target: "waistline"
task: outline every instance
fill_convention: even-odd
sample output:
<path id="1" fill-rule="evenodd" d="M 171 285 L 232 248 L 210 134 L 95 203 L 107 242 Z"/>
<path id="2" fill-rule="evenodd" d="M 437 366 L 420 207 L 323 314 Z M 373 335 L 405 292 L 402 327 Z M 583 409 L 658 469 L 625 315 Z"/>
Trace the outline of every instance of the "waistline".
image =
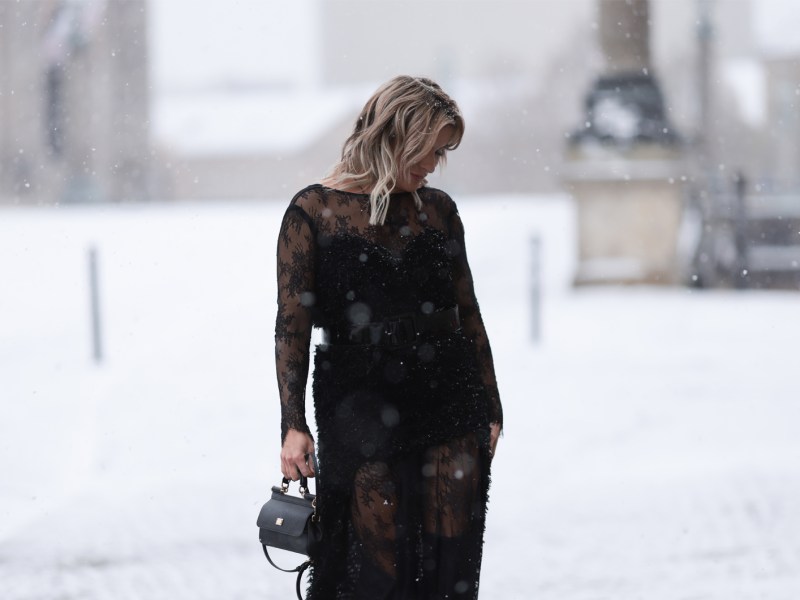
<path id="1" fill-rule="evenodd" d="M 427 314 L 423 313 L 408 313 L 389 316 L 380 321 L 358 325 L 354 325 L 348 330 L 323 329 L 323 343 L 330 345 L 352 345 L 399 346 L 415 343 L 423 333 L 444 332 L 451 333 L 460 331 L 461 327 L 457 305 Z"/>

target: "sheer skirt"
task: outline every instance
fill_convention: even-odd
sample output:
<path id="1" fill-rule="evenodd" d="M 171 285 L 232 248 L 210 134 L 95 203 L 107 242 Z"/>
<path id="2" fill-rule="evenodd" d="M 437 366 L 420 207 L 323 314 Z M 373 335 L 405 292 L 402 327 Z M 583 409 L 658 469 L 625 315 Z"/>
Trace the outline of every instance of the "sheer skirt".
<path id="1" fill-rule="evenodd" d="M 346 575 L 330 586 L 320 586 L 313 598 L 336 598 L 360 600 L 412 600 L 469 599 L 477 597 L 486 506 L 489 465 L 483 432 L 469 434 L 395 460 L 365 462 L 355 471 L 349 500 L 342 515 L 348 523 L 345 530 L 346 548 Z M 320 585 L 328 577 L 325 566 L 316 569 L 315 578 Z M 326 498 L 323 487 L 320 498 Z"/>
<path id="2" fill-rule="evenodd" d="M 312 600 L 349 599 L 433 600 L 446 599 L 473 599 L 477 597 L 490 470 L 488 401 L 466 339 L 457 333 L 421 341 L 420 345 L 391 349 L 354 346 L 317 346 L 313 388 L 318 431 L 317 450 L 320 462 L 318 508 L 325 535 L 323 555 L 316 559 L 309 596 Z M 425 345 L 438 359 L 429 362 L 419 350 Z M 407 375 L 398 382 L 395 371 L 400 364 Z"/>

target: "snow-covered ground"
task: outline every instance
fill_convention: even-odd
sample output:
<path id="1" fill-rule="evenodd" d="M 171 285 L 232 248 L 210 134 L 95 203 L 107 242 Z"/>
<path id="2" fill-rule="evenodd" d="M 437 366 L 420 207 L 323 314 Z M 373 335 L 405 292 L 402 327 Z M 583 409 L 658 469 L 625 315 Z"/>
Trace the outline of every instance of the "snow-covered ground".
<path id="1" fill-rule="evenodd" d="M 286 201 L 267 202 L 0 210 L 0 597 L 5 600 L 180 599 L 278 599 L 292 596 L 293 578 L 266 565 L 257 540 L 256 514 L 278 476 L 279 414 L 273 365 L 274 249 L 278 224 Z M 493 345 L 506 418 L 506 432 L 495 463 L 481 593 L 482 599 L 608 600 L 798 600 L 800 594 L 800 390 L 795 369 L 800 327 L 800 297 L 792 293 L 695 292 L 684 289 L 570 289 L 575 244 L 572 207 L 565 197 L 490 197 L 459 199 L 478 294 Z M 86 250 L 94 244 L 99 253 L 104 351 L 102 365 L 92 363 Z M 531 342 L 532 236 L 542 239 L 543 283 L 540 343 Z"/>

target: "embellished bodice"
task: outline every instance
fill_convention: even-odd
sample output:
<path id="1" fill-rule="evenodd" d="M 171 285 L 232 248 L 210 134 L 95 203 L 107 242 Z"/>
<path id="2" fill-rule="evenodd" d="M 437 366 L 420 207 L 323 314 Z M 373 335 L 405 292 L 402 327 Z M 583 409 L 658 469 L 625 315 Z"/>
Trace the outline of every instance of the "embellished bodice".
<path id="1" fill-rule="evenodd" d="M 314 325 L 341 331 L 391 316 L 412 313 L 427 313 L 456 304 L 453 288 L 452 259 L 448 252 L 446 236 L 438 229 L 429 227 L 412 236 L 398 254 L 393 253 L 386 247 L 360 235 L 342 234 L 321 238 L 317 261 L 315 301 L 312 311 Z"/>
<path id="2" fill-rule="evenodd" d="M 458 305 L 464 333 L 472 341 L 483 380 L 490 398 L 492 422 L 502 422 L 502 412 L 496 386 L 490 348 L 475 296 L 464 245 L 464 231 L 455 203 L 443 192 L 430 188 L 417 190 L 422 203 L 418 208 L 410 193 L 392 194 L 385 225 L 369 225 L 369 196 L 329 189 L 317 184 L 300 191 L 292 200 L 283 218 L 278 244 L 278 310 L 276 322 L 276 366 L 282 406 L 282 435 L 290 428 L 306 431 L 304 394 L 308 372 L 310 332 L 313 326 L 339 330 L 401 314 L 424 313 Z"/>

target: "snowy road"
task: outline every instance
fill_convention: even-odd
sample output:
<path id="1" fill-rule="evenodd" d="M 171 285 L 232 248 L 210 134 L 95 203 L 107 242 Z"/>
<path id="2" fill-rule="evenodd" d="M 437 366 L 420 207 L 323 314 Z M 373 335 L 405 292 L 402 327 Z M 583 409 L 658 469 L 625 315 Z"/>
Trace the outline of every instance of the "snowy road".
<path id="1" fill-rule="evenodd" d="M 283 204 L 236 204 L 0 211 L 0 556 L 0 596 L 3 600 L 188 599 L 275 600 L 291 596 L 294 579 L 267 566 L 257 542 L 256 515 L 276 477 L 279 428 L 271 339 L 274 314 L 274 240 Z M 568 287 L 573 243 L 572 210 L 564 198 L 498 198 L 460 200 L 478 293 L 493 345 L 507 422 L 495 466 L 480 597 L 487 599 L 598 600 L 798 600 L 800 593 L 800 389 L 796 369 L 800 322 L 800 296 L 792 293 L 700 293 L 679 289 L 602 289 L 571 291 Z M 106 360 L 99 366 L 91 364 L 85 249 L 95 243 L 100 253 Z M 537 345 L 530 343 L 530 236 L 538 231 L 544 247 L 543 340 Z"/>

